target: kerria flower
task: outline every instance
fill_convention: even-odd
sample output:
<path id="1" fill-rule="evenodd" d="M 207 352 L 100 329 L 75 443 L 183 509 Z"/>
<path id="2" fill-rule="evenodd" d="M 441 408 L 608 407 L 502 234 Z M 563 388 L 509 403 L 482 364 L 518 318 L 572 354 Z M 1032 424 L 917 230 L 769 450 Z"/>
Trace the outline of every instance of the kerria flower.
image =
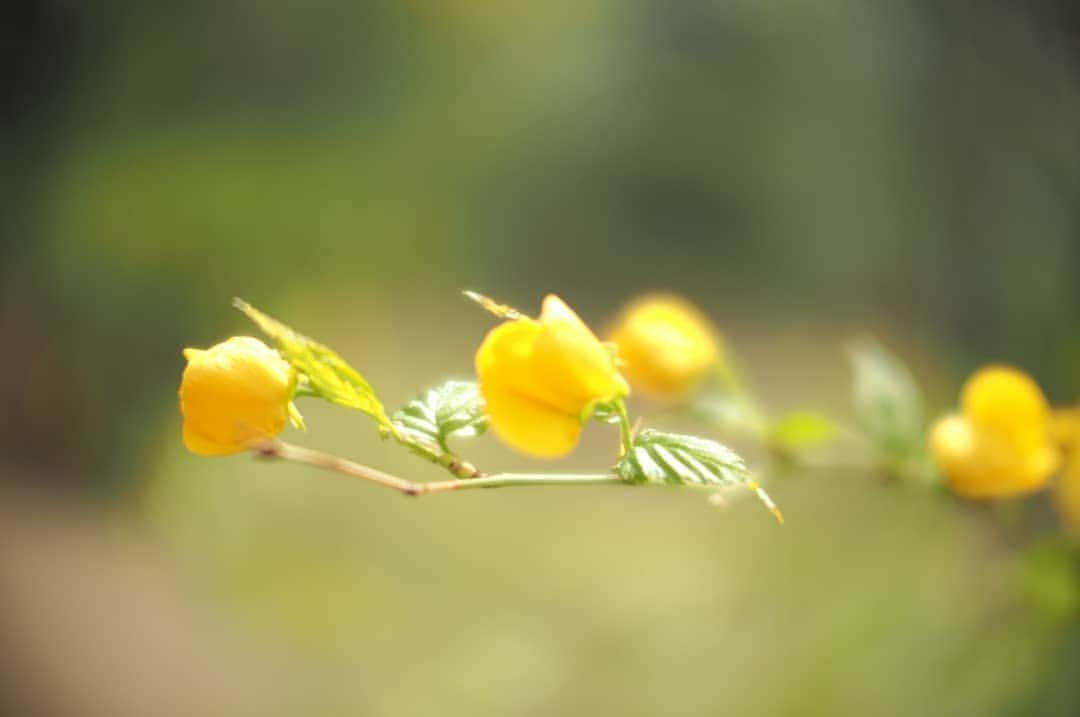
<path id="1" fill-rule="evenodd" d="M 571 308 L 557 296 L 549 295 L 544 299 L 540 319 L 522 318 L 506 321 L 489 332 L 477 352 L 475 362 L 481 391 L 486 403 L 490 425 L 495 435 L 515 449 L 537 457 L 554 458 L 567 454 L 576 446 L 583 424 L 594 406 L 621 398 L 629 393 L 629 387 L 616 367 L 612 351 L 600 341 Z"/>
<path id="2" fill-rule="evenodd" d="M 657 294 L 643 297 L 632 302 L 621 314 L 609 339 L 618 345 L 621 368 L 636 391 L 657 398 L 677 398 L 694 389 L 710 370 L 716 369 L 723 353 L 720 336 L 712 324 L 693 304 L 678 296 Z"/>
<path id="3" fill-rule="evenodd" d="M 179 392 L 180 408 L 184 419 L 182 436 L 185 446 L 195 454 L 213 456 L 233 454 L 249 449 L 257 442 L 277 435 L 283 430 L 290 416 L 290 404 L 295 388 L 295 374 L 288 363 L 275 351 L 257 339 L 249 337 L 233 337 L 206 350 L 188 348 L 183 351 L 188 363 L 183 373 Z"/>
<path id="4" fill-rule="evenodd" d="M 931 450 L 954 492 L 965 498 L 984 499 L 1030 493 L 1044 488 L 1059 465 L 1060 454 L 1051 437 L 1050 410 L 1046 399 L 1036 382 L 1027 374 L 1008 366 L 992 366 L 979 370 L 964 385 L 961 396 L 961 413 L 942 418 L 932 428 L 930 438 Z"/>
<path id="5" fill-rule="evenodd" d="M 1055 504 L 1068 531 L 1075 537 L 1080 537 L 1080 408 L 1065 408 L 1054 411 L 1051 421 L 1053 438 L 1061 450 L 1064 458 L 1064 468 L 1055 488 Z"/>

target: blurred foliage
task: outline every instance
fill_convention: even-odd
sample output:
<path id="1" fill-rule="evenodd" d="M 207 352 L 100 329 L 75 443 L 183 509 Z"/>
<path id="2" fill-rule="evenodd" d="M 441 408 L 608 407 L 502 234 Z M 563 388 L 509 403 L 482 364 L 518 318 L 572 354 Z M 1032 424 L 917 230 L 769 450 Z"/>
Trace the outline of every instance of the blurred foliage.
<path id="1" fill-rule="evenodd" d="M 782 452 L 792 453 L 811 448 L 830 442 L 838 435 L 839 429 L 831 419 L 824 415 L 811 411 L 793 411 L 780 417 L 769 426 L 766 440 L 772 447 Z"/>
<path id="2" fill-rule="evenodd" d="M 976 517 L 921 491 L 887 491 L 853 474 L 787 484 L 780 498 L 791 520 L 781 529 L 758 509 L 715 511 L 691 494 L 663 491 L 486 491 L 472 495 L 407 501 L 344 477 L 239 461 L 201 461 L 198 471 L 169 439 L 168 458 L 144 494 L 148 518 L 208 593 L 267 657 L 297 664 L 318 714 L 322 699 L 341 700 L 352 714 L 704 714 L 720 710 L 750 715 L 804 714 L 809 710 L 838 714 L 984 714 L 1033 690 L 1053 653 L 1053 628 L 1022 608 L 1012 590 L 1017 567 Z M 417 476 L 416 461 L 309 410 L 322 445 L 350 450 L 387 469 Z M 497 463 L 489 447 L 483 464 Z"/>
<path id="3" fill-rule="evenodd" d="M 946 339 L 960 369 L 988 356 L 1036 368 L 1054 395 L 1080 394 L 1080 294 L 1070 268 L 1080 263 L 1075 235 L 1080 149 L 1071 130 L 1080 112 L 1066 17 L 994 3 L 980 8 L 976 26 L 963 11 L 914 2 L 897 6 L 838 1 L 826 11 L 810 3 L 545 3 L 511 13 L 494 3 L 267 4 L 199 3 L 174 11 L 115 0 L 102 11 L 50 5 L 46 27 L 70 42 L 54 73 L 65 92 L 7 135 L 10 171 L 24 177 L 4 224 L 20 246 L 7 249 L 6 272 L 86 354 L 101 356 L 91 369 L 130 412 L 114 409 L 109 438 L 142 424 L 137 415 L 180 363 L 171 347 L 226 328 L 216 307 L 237 293 L 275 310 L 314 281 L 372 297 L 426 277 L 432 292 L 477 284 L 510 298 L 591 286 L 582 308 L 626 294 L 625 287 L 676 286 L 729 316 L 745 315 L 794 321 L 828 310 L 844 321 L 901 321 L 920 340 Z M 115 370 L 112 355 L 144 355 L 139 370 Z"/>
<path id="4" fill-rule="evenodd" d="M 854 346 L 850 352 L 854 373 L 854 417 L 881 459 L 884 470 L 895 476 L 914 477 L 923 470 L 927 461 L 926 437 L 928 425 L 921 394 L 913 376 L 905 365 L 876 344 L 866 343 Z"/>
<path id="5" fill-rule="evenodd" d="M 0 453 L 43 474 L 138 505 L 212 605 L 232 615 L 237 630 L 285 661 L 326 700 L 310 713 L 447 714 L 851 714 L 1071 714 L 1077 703 L 1062 672 L 1079 670 L 1075 634 L 1013 602 L 1017 558 L 956 506 L 910 490 L 837 474 L 783 485 L 784 530 L 758 511 L 698 512 L 677 495 L 488 495 L 411 505 L 342 481 L 286 468 L 255 472 L 245 460 L 197 463 L 180 453 L 174 395 L 185 345 L 207 345 L 248 326 L 225 308 L 236 294 L 325 336 L 378 385 L 388 405 L 401 405 L 420 387 L 471 373 L 470 355 L 487 323 L 452 301 L 459 288 L 480 287 L 519 306 L 554 290 L 599 321 L 629 294 L 655 287 L 687 292 L 723 327 L 768 395 L 846 416 L 847 376 L 836 348 L 855 328 L 870 327 L 926 377 L 928 409 L 976 364 L 1002 360 L 1028 368 L 1057 404 L 1080 397 L 1080 52 L 1080 17 L 1066 0 L 963 2 L 561 0 L 512 6 L 493 2 L 194 2 L 175 7 L 114 0 L 103 3 L 14 3 L 21 13 L 0 26 L 0 52 L 10 73 L 0 96 L 0 171 L 6 177 L 0 248 Z M 324 439 L 346 454 L 382 460 L 379 443 L 356 425 Z M 1057 613 L 1074 601 L 1052 577 L 1032 588 Z"/>

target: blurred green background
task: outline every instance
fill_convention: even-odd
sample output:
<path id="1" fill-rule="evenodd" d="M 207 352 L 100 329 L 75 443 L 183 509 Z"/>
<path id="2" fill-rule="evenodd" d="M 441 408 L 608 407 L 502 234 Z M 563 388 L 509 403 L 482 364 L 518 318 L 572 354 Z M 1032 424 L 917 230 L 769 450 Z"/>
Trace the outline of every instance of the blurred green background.
<path id="1" fill-rule="evenodd" d="M 1029 2 L 613 0 L 188 3 L 174 7 L 117 0 L 95 3 L 15 2 L 0 21 L 0 171 L 5 179 L 0 226 L 0 468 L 5 516 L 0 551 L 0 632 L 15 646 L 0 667 L 1 700 L 67 714 L 502 715 L 1075 714 L 1080 657 L 1073 628 L 1017 595 L 1018 559 L 983 511 L 868 475 L 832 471 L 786 477 L 767 486 L 790 520 L 782 529 L 749 500 L 719 512 L 689 494 L 608 489 L 509 491 L 408 500 L 334 476 L 236 458 L 207 460 L 182 451 L 175 399 L 184 348 L 254 331 L 228 304 L 236 294 L 334 346 L 363 370 L 391 407 L 444 378 L 465 375 L 490 319 L 458 297 L 468 287 L 533 311 L 546 291 L 559 292 L 599 330 L 629 296 L 657 287 L 686 293 L 718 322 L 761 394 L 777 409 L 819 406 L 844 417 L 849 411 L 848 339 L 872 333 L 913 366 L 936 411 L 951 405 L 962 376 L 985 361 L 1011 361 L 1037 376 L 1055 404 L 1080 398 L 1080 12 L 1067 0 Z M 380 441 L 360 415 L 304 404 L 311 433 L 296 440 L 423 480 L 440 474 Z M 565 468 L 594 468 L 609 460 L 612 439 L 596 426 Z M 489 470 L 533 467 L 486 437 L 468 455 Z"/>

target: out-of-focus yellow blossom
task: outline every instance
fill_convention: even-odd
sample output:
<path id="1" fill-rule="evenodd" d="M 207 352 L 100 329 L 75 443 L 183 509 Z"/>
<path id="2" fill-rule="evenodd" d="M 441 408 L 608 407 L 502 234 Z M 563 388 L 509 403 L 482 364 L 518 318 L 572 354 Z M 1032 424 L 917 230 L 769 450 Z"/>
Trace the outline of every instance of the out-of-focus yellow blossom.
<path id="1" fill-rule="evenodd" d="M 722 344 L 718 333 L 709 321 L 693 304 L 678 296 L 658 294 L 643 297 L 630 303 L 621 314 L 609 339 L 618 345 L 622 369 L 635 389 L 657 398 L 673 398 L 684 394 L 696 386 L 703 376 L 721 360 Z"/>
<path id="2" fill-rule="evenodd" d="M 1075 537 L 1080 537 L 1080 408 L 1055 409 L 1051 422 L 1053 439 L 1062 451 L 1065 459 L 1065 467 L 1056 485 L 1055 503 L 1068 531 Z"/>
<path id="3" fill-rule="evenodd" d="M 1065 467 L 1056 485 L 1055 496 L 1055 504 L 1069 533 L 1076 537 L 1080 537 L 1080 449 L 1075 448 L 1066 455 Z"/>
<path id="4" fill-rule="evenodd" d="M 277 435 L 282 431 L 290 415 L 290 405 L 295 385 L 295 375 L 290 366 L 278 353 L 257 339 L 249 337 L 233 337 L 206 350 L 187 348 L 183 353 L 188 362 L 183 373 L 179 391 L 180 407 L 184 420 L 182 436 L 185 446 L 195 454 L 212 456 L 234 454 L 250 448 L 253 442 Z"/>
<path id="5" fill-rule="evenodd" d="M 1004 366 L 991 366 L 980 370 L 966 382 L 961 395 L 961 414 L 944 417 L 933 426 L 930 437 L 931 449 L 940 467 L 947 476 L 952 490 L 965 498 L 982 499 L 1029 493 L 1044 488 L 1060 462 L 1058 450 L 1051 439 L 1049 406 L 1041 390 L 1033 379 L 1019 370 Z"/>
<path id="6" fill-rule="evenodd" d="M 617 369 L 612 355 L 570 307 L 554 294 L 544 298 L 540 319 L 522 318 L 505 322 L 489 332 L 476 354 L 476 369 L 492 429 L 498 437 L 515 449 L 537 457 L 554 458 L 570 452 L 578 441 L 584 412 L 594 403 L 611 401 L 629 394 L 629 388 Z"/>
<path id="7" fill-rule="evenodd" d="M 1080 408 L 1066 408 L 1054 410 L 1051 420 L 1051 431 L 1053 439 L 1058 446 L 1065 452 L 1072 452 L 1080 449 Z"/>

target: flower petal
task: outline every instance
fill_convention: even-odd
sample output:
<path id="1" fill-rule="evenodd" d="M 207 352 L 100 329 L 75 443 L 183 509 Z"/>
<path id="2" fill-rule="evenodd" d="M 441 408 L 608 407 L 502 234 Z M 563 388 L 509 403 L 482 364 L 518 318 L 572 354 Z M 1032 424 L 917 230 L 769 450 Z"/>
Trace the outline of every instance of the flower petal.
<path id="1" fill-rule="evenodd" d="M 569 453 L 577 444 L 581 429 L 581 424 L 577 417 L 569 415 L 523 397 L 497 385 L 481 384 L 481 388 L 486 404 L 491 428 L 498 437 L 513 448 L 526 454 L 541 458 L 557 458 Z"/>
<path id="2" fill-rule="evenodd" d="M 1038 450 L 1048 441 L 1050 408 L 1047 401 L 1037 383 L 1028 375 L 1016 369 L 1005 366 L 990 366 L 980 370 L 967 381 L 962 391 L 961 402 L 964 415 L 983 430 L 995 433 L 999 440 L 1012 443 L 1019 450 L 1024 452 Z"/>
<path id="3" fill-rule="evenodd" d="M 540 332 L 540 325 L 532 319 L 520 319 L 502 323 L 488 332 L 475 357 L 475 368 L 478 376 L 482 381 L 491 376 L 494 371 L 506 372 L 511 376 L 529 374 L 528 364 L 536 338 Z"/>
<path id="4" fill-rule="evenodd" d="M 719 336 L 708 320 L 694 305 L 678 296 L 666 295 L 650 295 L 634 301 L 623 312 L 610 338 L 619 348 L 619 357 L 624 363 L 623 372 L 637 389 L 660 398 L 678 396 L 693 388 L 704 374 L 720 359 L 721 345 Z"/>
<path id="5" fill-rule="evenodd" d="M 535 368 L 553 395 L 560 396 L 559 404 L 576 406 L 579 413 L 589 403 L 599 400 L 609 400 L 629 394 L 629 387 L 615 366 L 614 359 L 609 351 L 568 305 L 555 295 L 545 297 L 540 322 L 543 328 L 535 344 Z"/>
<path id="6" fill-rule="evenodd" d="M 498 386 L 522 398 L 534 401 L 566 415 L 577 416 L 580 412 L 582 405 L 577 397 L 568 395 L 553 388 L 547 378 L 538 372 L 535 350 L 537 342 L 545 329 L 533 319 L 522 319 L 503 323 L 488 333 L 476 356 L 476 370 L 482 386 Z"/>
<path id="7" fill-rule="evenodd" d="M 189 362 L 184 370 L 179 391 L 180 408 L 184 418 L 184 441 L 192 451 L 206 455 L 222 455 L 246 450 L 253 441 L 276 435 L 284 429 L 288 418 L 288 407 L 294 385 L 294 376 L 290 366 L 275 351 L 256 339 L 248 337 L 234 337 L 205 351 L 188 349 L 185 353 Z"/>
<path id="8" fill-rule="evenodd" d="M 1056 485 L 1055 498 L 1055 503 L 1070 533 L 1075 537 L 1080 537 L 1080 455 L 1072 455 Z"/>
<path id="9" fill-rule="evenodd" d="M 1044 488 L 1058 466 L 1058 454 L 1051 445 L 1047 444 L 1033 451 L 1024 452 L 1008 441 L 1003 441 L 994 433 L 981 430 L 979 426 L 963 416 L 953 415 L 936 422 L 931 433 L 931 448 L 939 465 L 948 478 L 952 490 L 960 496 L 971 499 L 982 499 L 1025 494 Z"/>
<path id="10" fill-rule="evenodd" d="M 190 425 L 185 422 L 182 429 L 182 439 L 185 446 L 190 452 L 200 455 L 209 456 L 219 456 L 235 454 L 245 450 L 245 446 L 219 444 L 193 431 Z"/>

